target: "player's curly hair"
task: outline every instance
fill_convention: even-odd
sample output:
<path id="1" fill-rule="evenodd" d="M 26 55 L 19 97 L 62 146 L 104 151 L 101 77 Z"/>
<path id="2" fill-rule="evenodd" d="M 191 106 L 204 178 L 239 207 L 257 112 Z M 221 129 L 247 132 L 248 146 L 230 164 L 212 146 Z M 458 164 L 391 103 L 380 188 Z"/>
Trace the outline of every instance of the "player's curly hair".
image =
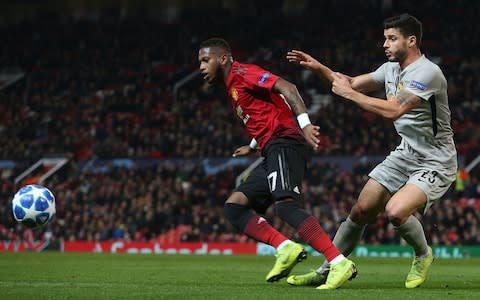
<path id="1" fill-rule="evenodd" d="M 400 15 L 388 18 L 384 20 L 383 25 L 384 29 L 397 28 L 404 36 L 408 36 L 412 35 L 416 37 L 417 47 L 420 48 L 422 41 L 422 37 L 423 33 L 422 28 L 422 23 L 416 18 L 409 14 L 405 13 Z"/>
<path id="2" fill-rule="evenodd" d="M 215 47 L 223 49 L 229 53 L 231 53 L 231 49 L 230 46 L 227 41 L 221 38 L 218 38 L 214 37 L 216 38 L 211 38 L 202 42 L 199 48 L 202 49 L 202 48 Z"/>

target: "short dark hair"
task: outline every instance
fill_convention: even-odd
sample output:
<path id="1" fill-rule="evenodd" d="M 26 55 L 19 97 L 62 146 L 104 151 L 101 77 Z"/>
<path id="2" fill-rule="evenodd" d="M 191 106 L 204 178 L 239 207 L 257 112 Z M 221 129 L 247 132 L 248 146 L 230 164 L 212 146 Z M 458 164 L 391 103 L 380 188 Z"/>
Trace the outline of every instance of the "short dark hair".
<path id="1" fill-rule="evenodd" d="M 422 41 L 422 37 L 423 33 L 422 28 L 422 23 L 418 19 L 413 16 L 405 13 L 400 15 L 388 18 L 384 20 L 383 25 L 384 29 L 394 28 L 398 28 L 401 33 L 405 36 L 412 35 L 416 37 L 417 43 L 417 47 L 420 48 Z"/>
<path id="2" fill-rule="evenodd" d="M 228 52 L 229 53 L 231 53 L 231 49 L 230 46 L 227 41 L 221 38 L 211 38 L 206 40 L 201 43 L 199 48 L 202 49 L 202 48 L 215 47 L 220 48 Z"/>

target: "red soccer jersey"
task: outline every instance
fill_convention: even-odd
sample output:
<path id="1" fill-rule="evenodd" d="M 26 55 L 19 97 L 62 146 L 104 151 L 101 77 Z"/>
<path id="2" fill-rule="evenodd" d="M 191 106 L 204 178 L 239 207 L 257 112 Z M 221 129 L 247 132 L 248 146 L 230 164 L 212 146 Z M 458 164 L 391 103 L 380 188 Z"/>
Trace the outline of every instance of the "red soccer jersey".
<path id="1" fill-rule="evenodd" d="M 272 92 L 272 88 L 279 77 L 253 64 L 242 64 L 234 61 L 226 83 L 227 90 L 233 109 L 245 125 L 249 135 L 256 139 L 261 149 L 273 138 L 288 138 L 305 141 L 302 130 L 299 127 L 288 104 L 279 94 Z"/>

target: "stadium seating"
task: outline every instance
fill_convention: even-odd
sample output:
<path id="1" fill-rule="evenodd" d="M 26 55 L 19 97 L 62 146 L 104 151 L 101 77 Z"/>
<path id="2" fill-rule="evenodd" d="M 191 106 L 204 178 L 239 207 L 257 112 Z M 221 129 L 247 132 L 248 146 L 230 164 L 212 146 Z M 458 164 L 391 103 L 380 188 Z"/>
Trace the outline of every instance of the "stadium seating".
<path id="1" fill-rule="evenodd" d="M 106 240 L 115 239 L 177 241 L 247 241 L 246 237 L 235 232 L 222 215 L 222 205 L 242 168 L 235 165 L 214 175 L 206 174 L 201 164 L 189 163 L 189 159 L 228 158 L 236 146 L 248 143 L 248 138 L 220 92 L 206 88 L 199 78 L 194 78 L 174 93 L 175 83 L 195 71 L 198 42 L 209 37 L 195 30 L 205 21 L 186 11 L 174 25 L 137 16 L 76 19 L 72 17 L 48 16 L 0 27 L 5 46 L 0 61 L 14 63 L 25 71 L 26 77 L 0 91 L 0 160 L 16 161 L 16 169 L 2 171 L 0 181 L 0 239 L 22 239 L 32 235 L 37 238 L 49 231 L 56 240 Z M 386 155 L 399 141 L 391 122 L 362 111 L 350 103 L 329 96 L 329 88 L 312 75 L 284 61 L 285 51 L 294 48 L 305 49 L 347 74 L 357 74 L 371 70 L 385 60 L 378 44 L 382 37 L 378 27 L 383 16 L 381 10 L 367 6 L 345 11 L 340 24 L 335 14 L 319 19 L 316 15 L 329 1 L 311 1 L 302 16 L 274 14 L 265 19 L 248 17 L 219 9 L 209 16 L 219 29 L 215 33 L 228 39 L 234 48 L 235 59 L 253 61 L 296 83 L 308 106 L 313 108 L 311 120 L 322 127 L 325 143 L 319 155 L 362 157 L 368 155 Z M 474 14 L 459 7 L 446 7 L 434 18 L 427 6 L 417 3 L 417 13 L 426 21 L 424 46 L 427 55 L 439 62 L 448 79 L 453 124 L 458 151 L 467 164 L 480 153 L 479 92 L 477 84 L 480 76 L 479 57 L 472 49 L 478 49 L 478 39 L 458 39 L 457 32 L 476 22 Z M 305 184 L 305 206 L 332 236 L 354 202 L 372 164 L 368 161 L 354 166 L 346 172 L 334 164 L 312 163 Z M 57 216 L 46 230 L 32 232 L 15 224 L 10 215 L 8 202 L 19 185 L 13 183 L 14 176 L 40 158 L 58 154 L 67 155 L 71 160 L 70 164 L 46 182 L 57 196 Z M 480 178 L 478 167 L 471 172 L 464 191 L 453 188 L 423 219 L 429 240 L 436 244 L 480 244 L 479 222 Z M 126 158 L 151 161 L 183 159 L 185 164 L 135 170 L 116 168 L 106 173 L 82 172 L 78 167 L 87 160 Z M 385 218 L 381 217 L 367 228 L 364 243 L 401 243 Z M 266 217 L 289 235 L 293 232 L 269 211 Z M 452 14 L 463 14 L 462 23 L 452 22 Z M 441 45 L 448 40 L 455 40 L 455 47 L 447 49 Z M 177 24 L 182 24 L 182 30 L 172 30 Z"/>

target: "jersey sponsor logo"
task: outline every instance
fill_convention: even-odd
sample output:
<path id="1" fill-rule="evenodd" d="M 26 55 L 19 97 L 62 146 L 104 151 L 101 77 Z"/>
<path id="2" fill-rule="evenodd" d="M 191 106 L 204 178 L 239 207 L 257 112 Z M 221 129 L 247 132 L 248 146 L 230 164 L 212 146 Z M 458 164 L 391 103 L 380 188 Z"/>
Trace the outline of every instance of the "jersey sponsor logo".
<path id="1" fill-rule="evenodd" d="M 266 72 L 262 74 L 259 79 L 258 82 L 259 85 L 263 85 L 267 80 L 270 76 L 270 73 L 268 72 Z"/>
<path id="2" fill-rule="evenodd" d="M 250 119 L 250 115 L 248 114 L 246 114 L 242 119 L 243 123 L 246 125 L 249 119 Z"/>
<path id="3" fill-rule="evenodd" d="M 409 87 L 424 91 L 426 88 L 426 87 L 423 83 L 413 80 L 411 80 L 409 86 Z"/>
<path id="4" fill-rule="evenodd" d="M 239 104 L 236 109 L 237 116 L 242 120 L 245 125 L 247 124 L 247 123 L 250 118 L 249 114 L 245 114 L 244 116 L 243 111 L 243 110 L 241 106 Z"/>
<path id="5" fill-rule="evenodd" d="M 231 90 L 231 96 L 234 101 L 237 101 L 239 97 L 238 91 L 233 87 Z"/>

